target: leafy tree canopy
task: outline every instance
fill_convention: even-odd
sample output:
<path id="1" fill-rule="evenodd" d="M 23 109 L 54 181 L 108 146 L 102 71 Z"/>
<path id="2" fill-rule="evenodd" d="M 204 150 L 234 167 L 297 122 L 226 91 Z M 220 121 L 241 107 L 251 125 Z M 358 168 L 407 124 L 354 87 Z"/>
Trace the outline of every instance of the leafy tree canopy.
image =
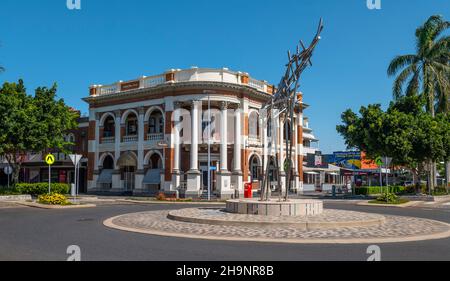
<path id="1" fill-rule="evenodd" d="M 13 169 L 14 173 L 13 178 L 17 181 L 17 173 L 24 160 L 24 156 L 28 152 L 33 151 L 38 152 L 50 149 L 57 149 L 67 153 L 67 148 L 70 144 L 64 140 L 64 136 L 67 131 L 76 128 L 78 113 L 72 110 L 65 103 L 63 99 L 58 99 L 56 94 L 57 90 L 56 84 L 50 88 L 42 87 L 36 89 L 34 96 L 28 95 L 22 79 L 16 83 L 5 83 L 0 89 L 0 155 L 5 157 Z"/>

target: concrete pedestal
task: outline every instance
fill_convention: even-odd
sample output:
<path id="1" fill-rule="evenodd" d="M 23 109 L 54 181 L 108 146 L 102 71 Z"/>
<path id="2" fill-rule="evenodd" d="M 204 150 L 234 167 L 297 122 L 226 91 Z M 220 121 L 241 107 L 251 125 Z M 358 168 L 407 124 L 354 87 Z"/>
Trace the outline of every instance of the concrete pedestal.
<path id="1" fill-rule="evenodd" d="M 307 200 L 295 199 L 287 201 L 269 200 L 271 201 L 260 201 L 257 199 L 241 199 L 239 200 L 228 200 L 226 203 L 226 211 L 231 213 L 244 214 L 268 216 L 309 216 L 318 215 L 323 213 L 323 202 L 319 200 Z"/>
<path id="2" fill-rule="evenodd" d="M 236 190 L 237 190 L 240 198 L 244 196 L 244 189 L 243 176 L 241 172 L 233 172 L 231 177 L 231 181 L 235 191 Z"/>
<path id="3" fill-rule="evenodd" d="M 235 191 L 231 189 L 231 173 L 227 172 L 221 172 L 217 174 L 217 184 L 218 192 L 220 196 L 220 198 L 231 198 Z"/>
<path id="4" fill-rule="evenodd" d="M 186 197 L 190 197 L 197 198 L 199 195 L 199 193 L 201 185 L 201 172 L 197 170 L 192 170 L 187 173 L 187 184 L 185 194 Z"/>

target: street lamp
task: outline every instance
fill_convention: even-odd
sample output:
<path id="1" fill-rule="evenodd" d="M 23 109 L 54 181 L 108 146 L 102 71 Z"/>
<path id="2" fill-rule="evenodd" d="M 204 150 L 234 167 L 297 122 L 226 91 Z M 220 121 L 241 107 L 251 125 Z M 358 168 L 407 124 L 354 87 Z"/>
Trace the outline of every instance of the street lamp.
<path id="1" fill-rule="evenodd" d="M 208 90 L 204 90 L 203 93 L 208 95 L 208 124 L 207 122 L 208 127 L 207 148 L 207 167 L 208 165 L 207 172 L 207 181 L 208 197 L 208 201 L 212 200 L 211 199 L 211 150 L 210 146 L 211 132 L 211 121 L 210 100 L 210 94 L 214 94 L 217 92 Z"/>

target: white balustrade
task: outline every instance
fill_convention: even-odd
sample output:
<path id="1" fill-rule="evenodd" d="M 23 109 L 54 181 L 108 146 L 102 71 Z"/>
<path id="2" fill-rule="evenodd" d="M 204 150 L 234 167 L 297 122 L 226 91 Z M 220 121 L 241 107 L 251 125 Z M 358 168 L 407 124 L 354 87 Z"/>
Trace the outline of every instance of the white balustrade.
<path id="1" fill-rule="evenodd" d="M 157 87 L 156 86 L 166 83 L 165 82 L 165 75 L 160 75 L 156 76 L 146 77 L 143 81 L 143 88 Z"/>
<path id="2" fill-rule="evenodd" d="M 127 136 L 124 136 L 123 138 L 123 142 L 137 142 L 138 138 L 138 136 L 136 135 L 131 135 Z"/>
<path id="3" fill-rule="evenodd" d="M 261 81 L 251 78 L 249 78 L 248 86 L 249 84 L 249 86 L 257 89 L 261 91 L 265 91 L 264 90 L 265 83 Z"/>
<path id="4" fill-rule="evenodd" d="M 100 95 L 105 95 L 115 93 L 118 91 L 117 84 L 111 84 L 113 85 L 103 86 L 101 88 Z"/>
<path id="5" fill-rule="evenodd" d="M 147 134 L 147 139 L 148 141 L 152 141 L 163 140 L 164 138 L 164 133 L 151 133 Z"/>
<path id="6" fill-rule="evenodd" d="M 102 143 L 105 144 L 110 144 L 115 142 L 115 137 L 103 137 L 102 139 Z"/>

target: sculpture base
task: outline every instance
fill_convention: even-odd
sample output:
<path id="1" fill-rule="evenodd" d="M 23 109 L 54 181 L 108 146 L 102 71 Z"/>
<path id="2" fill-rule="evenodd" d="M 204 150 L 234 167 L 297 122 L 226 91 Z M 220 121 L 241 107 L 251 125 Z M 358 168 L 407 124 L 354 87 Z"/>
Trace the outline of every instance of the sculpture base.
<path id="1" fill-rule="evenodd" d="M 226 211 L 231 213 L 270 216 L 309 216 L 318 215 L 323 213 L 323 202 L 319 200 L 312 200 L 292 199 L 288 201 L 279 201 L 278 199 L 274 199 L 267 201 L 260 201 L 257 199 L 238 199 L 234 200 L 230 200 L 226 201 Z"/>

